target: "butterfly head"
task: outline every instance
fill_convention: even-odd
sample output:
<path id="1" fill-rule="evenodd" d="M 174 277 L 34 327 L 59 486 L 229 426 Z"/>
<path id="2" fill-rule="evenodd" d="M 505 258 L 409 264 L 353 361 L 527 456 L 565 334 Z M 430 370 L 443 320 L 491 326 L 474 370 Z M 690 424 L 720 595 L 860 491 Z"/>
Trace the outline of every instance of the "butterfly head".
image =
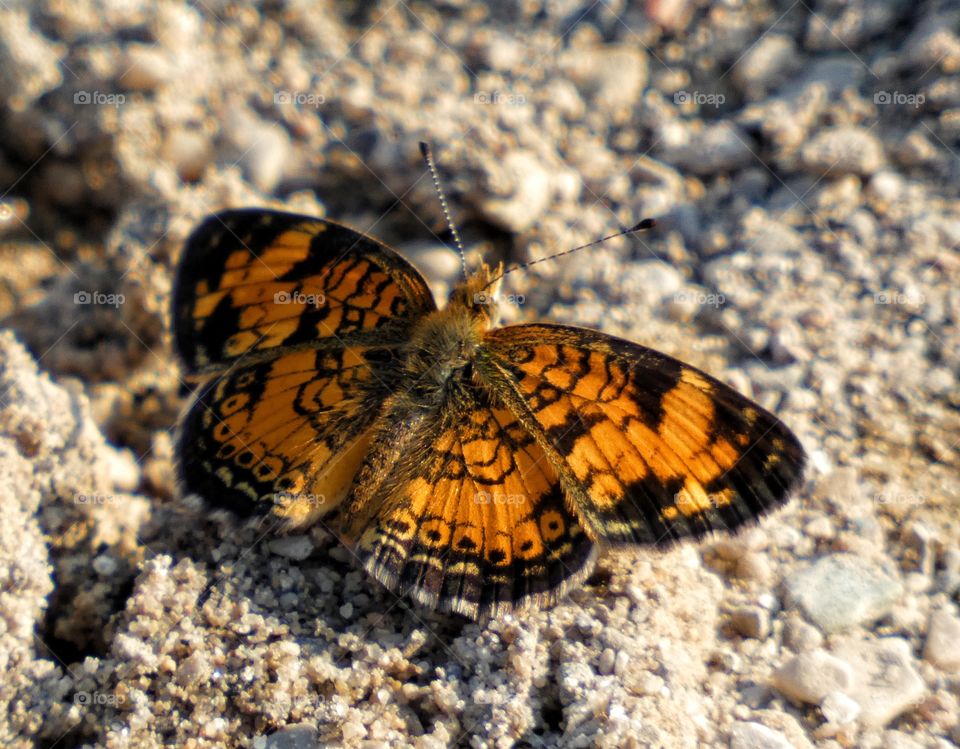
<path id="1" fill-rule="evenodd" d="M 484 263 L 476 272 L 454 288 L 449 297 L 449 306 L 456 306 L 466 309 L 472 317 L 480 318 L 488 325 L 496 324 L 498 317 L 498 294 L 501 283 L 503 267 L 502 262 L 493 267 Z"/>

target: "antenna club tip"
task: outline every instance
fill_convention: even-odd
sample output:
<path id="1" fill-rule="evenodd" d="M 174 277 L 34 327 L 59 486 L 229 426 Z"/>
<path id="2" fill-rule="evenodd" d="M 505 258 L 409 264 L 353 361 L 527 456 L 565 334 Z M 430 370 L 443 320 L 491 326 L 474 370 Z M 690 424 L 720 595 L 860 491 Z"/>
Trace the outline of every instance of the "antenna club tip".
<path id="1" fill-rule="evenodd" d="M 646 230 L 654 228 L 657 224 L 655 219 L 651 218 L 645 218 L 639 222 L 628 231 L 630 232 L 634 232 Z"/>
<path id="2" fill-rule="evenodd" d="M 430 153 L 430 146 L 428 142 L 424 141 L 419 141 L 419 148 L 421 153 L 424 158 L 428 157 Z"/>

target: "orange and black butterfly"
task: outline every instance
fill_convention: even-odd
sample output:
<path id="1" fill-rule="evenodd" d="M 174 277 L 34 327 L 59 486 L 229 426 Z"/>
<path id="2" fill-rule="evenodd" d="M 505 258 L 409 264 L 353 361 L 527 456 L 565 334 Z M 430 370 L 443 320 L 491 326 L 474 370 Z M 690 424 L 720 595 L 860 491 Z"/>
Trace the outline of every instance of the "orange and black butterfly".
<path id="1" fill-rule="evenodd" d="M 369 573 L 391 590 L 426 606 L 479 618 L 533 605 L 550 605 L 590 573 L 600 547 L 633 544 L 661 546 L 683 538 L 736 528 L 781 504 L 801 479 L 805 456 L 797 439 L 777 418 L 721 382 L 662 353 L 593 330 L 543 323 L 496 327 L 496 271 L 485 265 L 453 290 L 446 306 L 439 310 L 421 274 L 392 248 L 332 221 L 253 208 L 223 212 L 206 219 L 186 242 L 175 287 L 173 313 L 177 347 L 189 373 L 209 376 L 183 420 L 178 444 L 179 476 L 186 489 L 236 511 L 270 511 L 289 530 L 308 527 L 336 510 L 340 535 Z"/>

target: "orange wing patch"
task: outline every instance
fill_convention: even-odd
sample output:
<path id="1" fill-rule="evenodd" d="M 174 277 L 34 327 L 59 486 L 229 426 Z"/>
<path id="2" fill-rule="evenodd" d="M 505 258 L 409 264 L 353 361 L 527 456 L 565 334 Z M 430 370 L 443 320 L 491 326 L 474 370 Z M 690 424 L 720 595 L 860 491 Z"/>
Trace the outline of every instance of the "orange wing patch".
<path id="1" fill-rule="evenodd" d="M 391 249 L 340 224 L 291 214 L 256 210 L 224 212 L 209 218 L 188 238 L 175 287 L 174 320 L 178 349 L 191 370 L 211 370 L 249 354 L 259 360 L 285 349 L 404 341 L 413 320 L 436 308 L 430 292 L 417 271 Z"/>
<path id="2" fill-rule="evenodd" d="M 372 353 L 359 349 L 299 351 L 215 378 L 199 394 L 186 417 L 180 437 L 181 473 L 188 489 L 235 510 L 246 511 L 269 508 L 290 527 L 308 525 L 339 505 L 348 493 L 370 439 L 369 431 L 383 402 L 382 384 L 372 373 L 367 357 Z"/>
<path id="3" fill-rule="evenodd" d="M 507 409 L 493 406 L 477 392 L 469 406 L 452 414 L 436 437 L 416 436 L 411 440 L 413 460 L 396 468 L 399 476 L 416 466 L 416 475 L 395 485 L 384 475 L 384 486 L 392 486 L 391 493 L 367 516 L 358 508 L 347 508 L 344 516 L 354 519 L 345 530 L 368 570 L 394 592 L 408 593 L 421 604 L 478 618 L 530 604 L 554 602 L 570 584 L 583 578 L 593 566 L 594 550 L 577 517 L 567 509 L 557 475 L 540 447 Z"/>
<path id="4" fill-rule="evenodd" d="M 793 435 L 777 419 L 717 380 L 658 352 L 589 330 L 547 325 L 526 325 L 497 329 L 488 334 L 491 376 L 506 376 L 514 390 L 514 405 L 531 416 L 552 448 L 551 457 L 579 490 L 574 505 L 592 537 L 612 542 L 663 543 L 685 536 L 701 536 L 711 530 L 733 528 L 784 501 L 803 471 L 803 452 Z"/>

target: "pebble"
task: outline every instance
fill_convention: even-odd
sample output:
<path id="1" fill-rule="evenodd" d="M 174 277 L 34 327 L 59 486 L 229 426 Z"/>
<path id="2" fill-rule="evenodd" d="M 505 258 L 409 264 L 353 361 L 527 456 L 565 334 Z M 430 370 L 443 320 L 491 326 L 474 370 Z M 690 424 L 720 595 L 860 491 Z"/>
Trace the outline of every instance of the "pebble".
<path id="1" fill-rule="evenodd" d="M 762 37 L 734 66 L 732 76 L 750 99 L 757 99 L 791 74 L 798 64 L 796 44 L 791 37 L 776 33 L 771 33 Z"/>
<path id="2" fill-rule="evenodd" d="M 800 653 L 814 650 L 821 647 L 824 639 L 822 634 L 812 625 L 795 615 L 788 619 L 783 632 L 785 645 L 794 651 Z"/>
<path id="3" fill-rule="evenodd" d="M 960 590 L 960 549 L 953 547 L 947 549 L 942 556 L 942 560 L 943 568 L 937 578 L 937 588 L 948 595 L 952 595 L 958 590 Z"/>
<path id="4" fill-rule="evenodd" d="M 225 126 L 225 130 L 238 153 L 236 160 L 247 179 L 262 192 L 269 193 L 276 187 L 285 169 L 291 147 L 290 138 L 286 130 L 278 125 L 264 121 L 243 111 L 237 111 Z"/>
<path id="5" fill-rule="evenodd" d="M 883 749 L 924 749 L 924 745 L 907 734 L 900 731 L 893 730 L 885 732 L 884 739 Z"/>
<path id="6" fill-rule="evenodd" d="M 738 722 L 733 724 L 730 735 L 730 749 L 792 749 L 792 745 L 782 733 L 773 730 L 758 722 Z"/>
<path id="7" fill-rule="evenodd" d="M 591 96 L 598 106 L 606 110 L 628 110 L 642 93 L 647 80 L 647 60 L 642 48 L 632 44 L 612 44 L 578 50 L 569 57 L 565 68 L 569 77 L 585 95 Z"/>
<path id="8" fill-rule="evenodd" d="M 873 563 L 851 554 L 834 554 L 820 559 L 812 565 L 792 573 L 785 582 L 785 602 L 788 607 L 799 606 L 810 620 L 827 634 L 838 632 L 857 625 L 875 621 L 890 612 L 903 590 L 901 583 L 893 578 Z"/>
<path id="9" fill-rule="evenodd" d="M 769 582 L 772 577 L 772 572 L 769 560 L 766 554 L 754 552 L 748 552 L 737 561 L 736 570 L 736 574 L 739 578 L 756 582 L 760 584 L 765 584 Z"/>
<path id="10" fill-rule="evenodd" d="M 312 749 L 318 745 L 318 734 L 317 727 L 310 723 L 305 722 L 283 726 L 275 732 L 266 736 L 258 736 L 253 739 L 253 746 L 257 749 Z"/>
<path id="11" fill-rule="evenodd" d="M 828 173 L 832 179 L 847 174 L 860 175 L 870 175 L 880 170 L 884 163 L 883 147 L 878 138 L 871 132 L 863 127 L 841 126 L 823 131 L 814 137 L 801 151 L 801 163 L 809 172 L 819 175 Z"/>
<path id="12" fill-rule="evenodd" d="M 814 704 L 818 704 L 831 692 L 848 690 L 852 684 L 853 676 L 850 665 L 823 650 L 814 650 L 793 657 L 775 672 L 772 679 L 772 686 L 788 698 L 796 702 Z"/>
<path id="13" fill-rule="evenodd" d="M 551 175 L 535 155 L 526 150 L 514 150 L 507 154 L 496 166 L 497 171 L 491 174 L 487 188 L 478 193 L 479 208 L 485 217 L 506 231 L 517 234 L 521 233 L 536 223 L 547 209 L 551 199 Z"/>
<path id="14" fill-rule="evenodd" d="M 750 138 L 739 126 L 729 122 L 708 125 L 701 131 L 692 135 L 687 144 L 668 150 L 663 154 L 664 160 L 681 169 L 703 177 L 720 173 L 736 171 L 754 164 L 756 157 L 749 146 Z"/>
<path id="15" fill-rule="evenodd" d="M 835 536 L 836 531 L 830 518 L 824 515 L 819 515 L 804 525 L 803 532 L 808 536 L 817 540 L 829 540 Z"/>
<path id="16" fill-rule="evenodd" d="M 125 51 L 125 58 L 122 63 L 123 72 L 120 77 L 119 81 L 122 87 L 126 89 L 140 91 L 153 91 L 171 78 L 173 68 L 167 53 L 154 44 L 130 44 Z"/>
<path id="17" fill-rule="evenodd" d="M 176 128 L 166 135 L 163 147 L 163 155 L 166 160 L 172 163 L 181 179 L 189 182 L 199 180 L 206 166 L 212 161 L 214 150 L 212 143 L 206 133 L 198 129 L 186 129 Z"/>
<path id="18" fill-rule="evenodd" d="M 953 610 L 945 608 L 932 613 L 929 620 L 923 658 L 943 670 L 951 673 L 960 671 L 960 619 Z"/>
<path id="19" fill-rule="evenodd" d="M 903 713 L 913 709 L 925 695 L 925 684 L 915 669 L 911 646 L 907 640 L 892 637 L 875 640 L 837 642 L 835 649 L 836 656 L 843 659 L 853 670 L 855 677 L 849 688 L 842 690 L 859 704 L 862 711 L 860 722 L 866 728 L 881 728 Z"/>
<path id="20" fill-rule="evenodd" d="M 820 709 L 828 723 L 839 725 L 845 725 L 853 722 L 860 716 L 861 708 L 859 704 L 845 693 L 841 691 L 833 691 L 824 696 L 820 704 Z"/>
<path id="21" fill-rule="evenodd" d="M 271 539 L 268 544 L 268 547 L 272 553 L 290 559 L 297 561 L 301 561 L 307 558 L 313 551 L 314 547 L 309 537 L 305 535 L 294 535 Z"/>
<path id="22" fill-rule="evenodd" d="M 615 663 L 616 655 L 615 651 L 611 648 L 606 648 L 601 654 L 598 663 L 598 672 L 602 675 L 608 675 L 613 672 Z"/>
<path id="23" fill-rule="evenodd" d="M 27 10 L 9 10 L 9 6 L 3 5 L 4 11 L 0 28 L 0 90 L 6 98 L 7 105 L 14 111 L 22 111 L 37 98 L 60 85 L 63 79 L 60 70 L 60 59 L 63 53 L 61 49 L 33 29 Z"/>
<path id="24" fill-rule="evenodd" d="M 646 298 L 657 300 L 676 295 L 684 285 L 683 276 L 676 269 L 660 260 L 635 262 L 626 267 L 624 282 L 626 288 L 633 287 Z"/>
<path id="25" fill-rule="evenodd" d="M 765 639 L 770 632 L 770 617 L 768 612 L 762 608 L 750 607 L 743 607 L 734 611 L 731 616 L 731 625 L 736 632 L 743 636 L 758 639 Z"/>

